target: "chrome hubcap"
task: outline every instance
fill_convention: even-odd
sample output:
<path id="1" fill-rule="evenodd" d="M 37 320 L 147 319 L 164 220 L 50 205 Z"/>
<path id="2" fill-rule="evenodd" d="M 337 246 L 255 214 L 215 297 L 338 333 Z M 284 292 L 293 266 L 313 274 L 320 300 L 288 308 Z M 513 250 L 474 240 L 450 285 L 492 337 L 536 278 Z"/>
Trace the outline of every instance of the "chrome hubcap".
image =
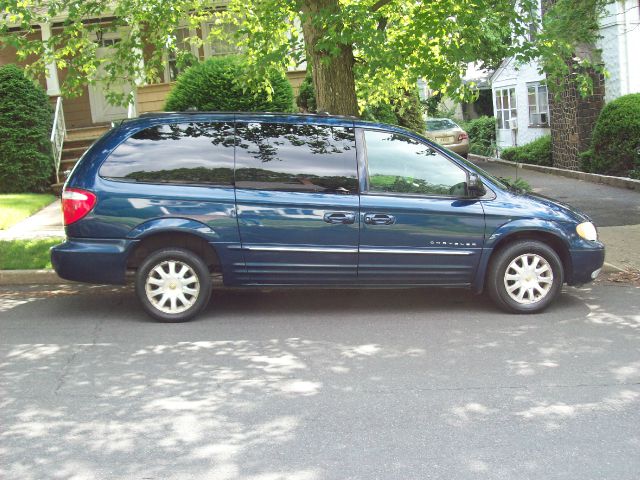
<path id="1" fill-rule="evenodd" d="M 200 292 L 200 285 L 196 274 L 192 267 L 183 262 L 175 260 L 168 260 L 160 263 L 151 269 L 148 274 L 145 285 L 146 294 L 148 299 L 155 308 L 164 313 L 173 314 L 184 312 L 194 305 Z"/>
<path id="2" fill-rule="evenodd" d="M 520 304 L 531 304 L 541 301 L 549 292 L 553 284 L 553 272 L 551 266 L 542 256 L 535 254 L 524 254 L 514 259 L 508 266 L 505 272 L 504 279 L 504 285 L 509 296 L 514 300 Z"/>

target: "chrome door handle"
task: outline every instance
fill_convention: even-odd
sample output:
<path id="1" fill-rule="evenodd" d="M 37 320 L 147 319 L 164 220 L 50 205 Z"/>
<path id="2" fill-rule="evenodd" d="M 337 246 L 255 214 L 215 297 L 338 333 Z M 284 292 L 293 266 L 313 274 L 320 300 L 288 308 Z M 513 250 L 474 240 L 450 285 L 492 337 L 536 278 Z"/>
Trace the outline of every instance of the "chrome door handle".
<path id="1" fill-rule="evenodd" d="M 355 221 L 355 217 L 356 217 L 354 212 L 326 212 L 323 218 L 325 222 L 332 224 L 353 224 Z"/>
<path id="2" fill-rule="evenodd" d="M 364 215 L 364 220 L 365 224 L 372 225 L 390 225 L 394 224 L 396 220 L 395 216 L 386 214 L 377 214 L 369 213 Z"/>

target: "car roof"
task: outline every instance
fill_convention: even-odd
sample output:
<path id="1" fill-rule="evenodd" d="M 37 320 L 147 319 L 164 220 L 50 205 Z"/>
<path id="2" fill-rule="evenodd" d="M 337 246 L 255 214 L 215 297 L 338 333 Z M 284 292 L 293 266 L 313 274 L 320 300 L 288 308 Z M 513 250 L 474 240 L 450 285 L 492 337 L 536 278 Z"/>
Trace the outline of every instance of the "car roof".
<path id="1" fill-rule="evenodd" d="M 168 121 L 173 122 L 209 121 L 213 120 L 224 121 L 268 121 L 288 123 L 297 123 L 354 127 L 384 128 L 402 132 L 406 129 L 382 123 L 367 121 L 351 116 L 333 115 L 326 113 L 318 113 L 314 114 L 308 113 L 264 112 L 204 111 L 199 111 L 171 112 L 160 112 L 142 113 L 136 118 L 123 120 L 120 125 L 131 128 L 148 125 L 154 125 Z"/>

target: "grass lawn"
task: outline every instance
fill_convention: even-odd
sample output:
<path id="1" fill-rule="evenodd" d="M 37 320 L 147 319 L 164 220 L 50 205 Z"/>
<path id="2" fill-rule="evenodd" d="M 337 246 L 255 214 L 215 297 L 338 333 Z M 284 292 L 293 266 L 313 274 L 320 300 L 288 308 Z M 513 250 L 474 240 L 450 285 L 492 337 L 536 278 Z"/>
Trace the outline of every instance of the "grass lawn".
<path id="1" fill-rule="evenodd" d="M 4 230 L 24 219 L 51 203 L 55 200 L 55 196 L 51 194 L 0 194 L 0 230 Z"/>
<path id="2" fill-rule="evenodd" d="M 63 242 L 63 238 L 45 238 L 34 240 L 22 240 L 0 241 L 0 270 L 27 269 L 34 269 L 51 268 L 49 248 Z"/>

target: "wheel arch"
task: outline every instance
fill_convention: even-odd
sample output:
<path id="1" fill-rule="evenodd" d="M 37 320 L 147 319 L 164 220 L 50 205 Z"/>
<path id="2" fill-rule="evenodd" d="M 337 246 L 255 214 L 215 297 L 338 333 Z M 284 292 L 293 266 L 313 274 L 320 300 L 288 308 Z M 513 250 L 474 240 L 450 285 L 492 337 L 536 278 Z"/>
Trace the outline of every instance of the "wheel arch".
<path id="1" fill-rule="evenodd" d="M 128 270 L 136 270 L 148 255 L 158 250 L 171 247 L 182 248 L 190 251 L 199 256 L 205 263 L 211 272 L 220 272 L 221 268 L 221 264 L 219 256 L 214 246 L 210 243 L 202 236 L 188 231 L 180 230 L 162 230 L 158 231 L 152 231 L 142 236 L 128 255 L 126 264 Z"/>
<path id="2" fill-rule="evenodd" d="M 548 229 L 525 228 L 511 231 L 502 235 L 492 235 L 492 238 L 497 237 L 495 241 L 484 255 L 476 279 L 474 291 L 481 293 L 484 288 L 489 270 L 489 266 L 498 253 L 507 246 L 515 241 L 522 240 L 537 240 L 547 245 L 554 250 L 561 260 L 564 274 L 564 281 L 567 282 L 571 280 L 572 262 L 568 242 L 558 234 Z"/>

